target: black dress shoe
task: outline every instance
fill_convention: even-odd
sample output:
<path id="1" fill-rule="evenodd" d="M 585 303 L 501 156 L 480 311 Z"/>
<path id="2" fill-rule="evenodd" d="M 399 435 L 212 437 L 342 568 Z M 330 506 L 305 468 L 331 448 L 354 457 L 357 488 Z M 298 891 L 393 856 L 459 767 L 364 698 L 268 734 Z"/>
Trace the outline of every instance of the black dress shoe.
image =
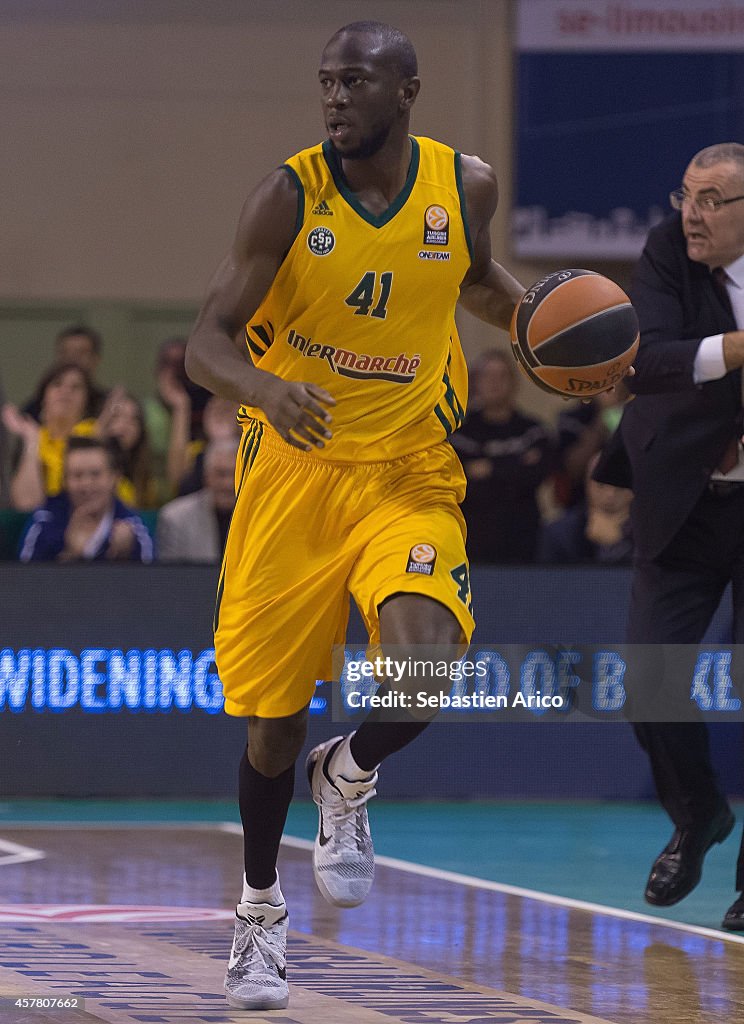
<path id="1" fill-rule="evenodd" d="M 727 911 L 722 923 L 722 928 L 733 931 L 744 931 L 744 893 L 740 893 L 736 900 Z"/>
<path id="2" fill-rule="evenodd" d="M 700 881 L 704 857 L 713 844 L 723 842 L 732 830 L 735 819 L 727 805 L 707 825 L 697 829 L 675 829 L 671 840 L 653 864 L 644 895 L 647 902 L 656 906 L 672 906 L 688 895 Z"/>

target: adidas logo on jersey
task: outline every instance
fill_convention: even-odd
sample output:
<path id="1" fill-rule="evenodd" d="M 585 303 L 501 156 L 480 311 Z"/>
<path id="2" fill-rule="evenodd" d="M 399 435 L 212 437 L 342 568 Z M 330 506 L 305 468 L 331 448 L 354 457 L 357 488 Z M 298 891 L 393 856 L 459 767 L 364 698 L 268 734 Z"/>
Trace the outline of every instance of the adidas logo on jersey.
<path id="1" fill-rule="evenodd" d="M 326 200 L 321 200 L 312 210 L 312 215 L 324 215 L 333 216 L 333 212 L 330 208 Z"/>

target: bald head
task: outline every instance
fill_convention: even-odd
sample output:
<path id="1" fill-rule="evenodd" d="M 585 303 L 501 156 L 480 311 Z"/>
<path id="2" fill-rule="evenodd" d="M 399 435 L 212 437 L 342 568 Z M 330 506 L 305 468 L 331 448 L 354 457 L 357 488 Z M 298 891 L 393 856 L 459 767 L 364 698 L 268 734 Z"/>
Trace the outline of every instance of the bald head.
<path id="1" fill-rule="evenodd" d="M 378 59 L 396 67 L 401 78 L 411 78 L 418 75 L 417 59 L 414 47 L 410 40 L 403 32 L 388 24 L 375 21 L 357 21 L 344 26 L 337 31 L 331 38 L 328 45 L 341 37 L 353 35 L 370 37 L 371 47 Z"/>
<path id="2" fill-rule="evenodd" d="M 690 260 L 705 264 L 712 270 L 717 267 L 726 267 L 744 255 L 744 145 L 736 142 L 714 144 L 698 152 L 692 159 L 683 176 L 680 207 L 682 227 L 686 242 L 687 254 Z"/>
<path id="3" fill-rule="evenodd" d="M 724 163 L 731 164 L 740 180 L 744 183 L 744 144 L 733 142 L 717 144 L 707 147 L 696 154 L 691 161 L 691 166 L 703 169 L 707 169 L 716 165 Z"/>
<path id="4" fill-rule="evenodd" d="M 410 160 L 411 145 L 408 136 L 411 109 L 419 92 L 420 83 L 416 73 L 416 56 L 410 41 L 396 28 L 377 22 L 362 21 L 343 26 L 329 41 L 324 49 L 318 74 L 323 111 L 330 142 L 337 156 L 344 160 L 368 160 L 382 152 L 381 166 L 399 167 Z"/>

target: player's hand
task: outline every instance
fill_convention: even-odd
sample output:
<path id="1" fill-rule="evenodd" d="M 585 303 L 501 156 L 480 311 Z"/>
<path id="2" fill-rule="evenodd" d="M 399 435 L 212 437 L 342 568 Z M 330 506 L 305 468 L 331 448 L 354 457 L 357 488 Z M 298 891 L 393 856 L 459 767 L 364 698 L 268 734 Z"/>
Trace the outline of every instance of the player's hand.
<path id="1" fill-rule="evenodd" d="M 285 381 L 274 376 L 264 386 L 260 404 L 270 423 L 283 439 L 293 446 L 309 452 L 313 447 L 322 448 L 332 435 L 328 427 L 332 418 L 324 406 L 335 406 L 335 400 L 329 392 L 313 383 Z"/>
<path id="2" fill-rule="evenodd" d="M 635 399 L 635 394 L 631 392 L 627 382 L 631 378 L 636 374 L 635 368 L 631 365 L 626 372 L 625 377 L 616 384 L 609 392 L 614 395 L 618 404 L 624 404 Z"/>

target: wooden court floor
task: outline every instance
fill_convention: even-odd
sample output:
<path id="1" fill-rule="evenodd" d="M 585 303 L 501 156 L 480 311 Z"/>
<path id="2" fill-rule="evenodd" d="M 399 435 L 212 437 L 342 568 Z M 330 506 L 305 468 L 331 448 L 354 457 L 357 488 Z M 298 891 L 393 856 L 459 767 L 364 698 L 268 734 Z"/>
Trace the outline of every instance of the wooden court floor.
<path id="1" fill-rule="evenodd" d="M 328 906 L 314 887 L 309 851 L 301 844 L 283 848 L 279 871 L 290 914 L 288 974 L 292 995 L 286 1011 L 230 1011 L 222 997 L 222 978 L 232 936 L 232 908 L 239 886 L 242 843 L 234 825 L 93 827 L 77 825 L 4 827 L 0 839 L 0 1024 L 80 1024 L 97 1021 L 146 1024 L 229 1024 L 568 1024 L 733 1024 L 744 1021 L 744 943 L 741 939 L 528 898 L 435 873 L 380 863 L 370 899 L 360 909 L 341 911 Z M 64 997 L 84 998 L 85 1010 L 16 1007 L 16 1000 Z"/>

